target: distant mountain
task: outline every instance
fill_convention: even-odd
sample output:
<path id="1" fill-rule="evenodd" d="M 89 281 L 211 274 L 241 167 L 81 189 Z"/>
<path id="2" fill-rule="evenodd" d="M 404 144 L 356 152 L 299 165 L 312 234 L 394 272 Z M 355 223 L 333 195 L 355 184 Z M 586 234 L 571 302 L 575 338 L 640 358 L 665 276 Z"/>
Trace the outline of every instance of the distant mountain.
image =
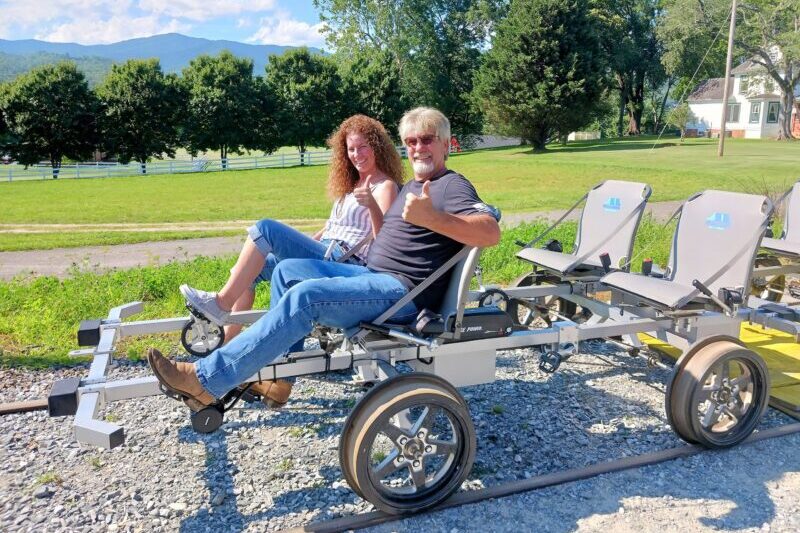
<path id="1" fill-rule="evenodd" d="M 253 45 L 232 41 L 197 38 L 173 33 L 134 39 L 104 45 L 83 45 L 72 43 L 54 43 L 36 40 L 0 40 L 0 53 L 8 54 L 3 58 L 13 62 L 14 57 L 27 57 L 41 53 L 58 55 L 60 59 L 97 58 L 116 63 L 120 63 L 132 58 L 159 58 L 161 65 L 165 72 L 178 72 L 189 64 L 190 60 L 201 54 L 215 55 L 226 48 L 236 56 L 252 58 L 254 65 L 254 74 L 262 76 L 270 54 L 280 55 L 293 47 L 270 45 Z M 4 67 L 9 70 L 16 70 L 15 64 Z M 320 49 L 311 48 L 312 52 L 323 53 Z"/>
<path id="2" fill-rule="evenodd" d="M 102 81 L 111 69 L 113 63 L 111 59 L 96 57 L 86 57 L 76 58 L 66 55 L 43 52 L 38 52 L 24 55 L 0 53 L 0 83 L 11 80 L 34 67 L 44 64 L 56 63 L 67 60 L 74 61 L 79 69 L 86 77 L 90 87 L 95 87 Z"/>

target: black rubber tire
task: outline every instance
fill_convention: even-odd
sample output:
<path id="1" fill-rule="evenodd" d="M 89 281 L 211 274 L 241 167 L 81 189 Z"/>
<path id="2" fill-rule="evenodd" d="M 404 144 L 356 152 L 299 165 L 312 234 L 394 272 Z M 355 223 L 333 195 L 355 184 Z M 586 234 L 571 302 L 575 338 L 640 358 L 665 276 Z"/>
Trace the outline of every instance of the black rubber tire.
<path id="1" fill-rule="evenodd" d="M 765 362 L 758 354 L 733 342 L 723 340 L 710 343 L 700 349 L 686 362 L 681 372 L 676 375 L 672 387 L 669 406 L 673 427 L 677 434 L 689 442 L 697 443 L 708 448 L 727 448 L 737 444 L 748 437 L 758 424 L 768 405 L 770 384 L 769 375 Z M 727 388 L 730 383 L 729 375 L 719 378 L 720 383 L 727 380 L 727 383 L 720 387 L 727 396 L 736 396 L 743 404 L 741 420 L 730 420 L 728 427 L 715 428 L 716 423 L 710 427 L 701 420 L 700 407 L 706 404 L 704 388 L 712 375 L 731 364 L 735 364 L 748 379 L 749 389 L 740 395 L 736 394 L 731 395 Z M 709 404 L 704 414 L 708 414 Z"/>
<path id="2" fill-rule="evenodd" d="M 346 420 L 339 447 L 340 465 L 345 478 L 352 489 L 360 496 L 373 504 L 378 509 L 389 514 L 408 514 L 422 511 L 436 505 L 448 497 L 459 488 L 471 470 L 474 461 L 476 446 L 475 432 L 466 403 L 454 387 L 441 378 L 426 373 L 413 373 L 396 376 L 375 386 L 365 395 Z M 372 444 L 385 425 L 393 416 L 410 408 L 428 406 L 442 409 L 454 431 L 456 448 L 451 461 L 447 461 L 440 476 L 437 472 L 435 483 L 413 494 L 397 494 L 383 485 L 371 475 Z"/>
<path id="3" fill-rule="evenodd" d="M 193 328 L 197 322 L 195 318 L 191 318 L 184 326 L 181 331 L 181 343 L 184 349 L 190 354 L 197 357 L 205 357 L 224 344 L 225 337 L 224 328 L 213 323 L 208 322 L 206 327 L 212 335 L 210 339 L 201 339 L 209 341 L 208 347 L 204 346 L 199 350 L 198 343 L 192 342 L 190 335 L 194 335 Z"/>
<path id="4" fill-rule="evenodd" d="M 744 343 L 738 338 L 725 335 L 714 335 L 702 339 L 692 344 L 675 362 L 670 378 L 667 383 L 665 394 L 665 413 L 670 425 L 683 440 L 691 444 L 697 444 L 691 426 L 685 427 L 676 427 L 676 422 L 672 409 L 675 405 L 672 401 L 672 395 L 678 376 L 684 369 L 689 360 L 700 350 L 709 345 L 721 341 L 726 341 L 745 347 Z"/>
<path id="5" fill-rule="evenodd" d="M 781 275 L 773 276 L 769 278 L 758 278 L 754 276 L 751 279 L 751 287 L 750 294 L 759 298 L 772 302 L 780 302 L 786 287 L 786 276 L 782 274 Z M 754 265 L 755 268 L 781 266 L 782 264 L 778 257 L 765 255 L 761 255 L 756 258 Z"/>

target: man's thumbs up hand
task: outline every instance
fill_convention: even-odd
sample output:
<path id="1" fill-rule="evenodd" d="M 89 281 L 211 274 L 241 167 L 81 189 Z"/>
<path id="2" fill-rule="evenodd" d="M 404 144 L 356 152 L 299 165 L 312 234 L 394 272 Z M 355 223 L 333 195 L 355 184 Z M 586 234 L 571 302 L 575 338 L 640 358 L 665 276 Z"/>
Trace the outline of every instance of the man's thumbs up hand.
<path id="1" fill-rule="evenodd" d="M 421 192 L 419 196 L 412 193 L 406 193 L 405 205 L 402 214 L 402 218 L 409 223 L 420 226 L 427 227 L 426 221 L 429 223 L 435 211 L 430 197 L 430 181 L 424 181 Z"/>
<path id="2" fill-rule="evenodd" d="M 430 181 L 424 181 L 420 197 L 423 198 L 430 198 Z"/>

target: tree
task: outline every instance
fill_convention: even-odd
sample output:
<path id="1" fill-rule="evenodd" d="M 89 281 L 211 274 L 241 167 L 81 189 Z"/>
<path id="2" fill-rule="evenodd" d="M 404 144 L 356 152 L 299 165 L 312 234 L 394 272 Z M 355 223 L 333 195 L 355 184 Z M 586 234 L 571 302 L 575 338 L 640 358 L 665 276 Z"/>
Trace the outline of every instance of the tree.
<path id="1" fill-rule="evenodd" d="M 600 99 L 603 88 L 602 83 L 605 67 L 600 47 L 596 21 L 590 16 L 587 0 L 512 0 L 508 17 L 498 25 L 491 49 L 486 55 L 477 76 L 475 96 L 477 105 L 484 109 L 487 121 L 499 132 L 520 136 L 532 143 L 535 150 L 544 150 L 549 138 L 580 128 L 593 119 L 592 112 Z"/>
<path id="2" fill-rule="evenodd" d="M 182 72 L 182 80 L 186 97 L 186 114 L 183 129 L 185 142 L 191 154 L 209 150 L 219 150 L 224 169 L 229 153 L 239 154 L 248 149 L 262 149 L 274 145 L 274 139 L 265 138 L 259 128 L 264 119 L 262 115 L 275 113 L 276 110 L 263 108 L 264 99 L 260 93 L 258 80 L 253 77 L 253 62 L 249 59 L 236 57 L 228 51 L 223 51 L 217 56 L 201 55 L 192 60 Z"/>
<path id="3" fill-rule="evenodd" d="M 480 63 L 481 54 L 494 23 L 505 14 L 506 0 L 408 0 L 364 2 L 360 0 L 314 0 L 327 27 L 328 42 L 343 54 L 359 56 L 383 53 L 392 58 L 400 77 L 403 97 L 409 106 L 428 105 L 437 107 L 449 117 L 455 135 L 478 133 L 481 127 L 480 112 L 469 105 L 469 96 L 472 91 L 474 74 Z"/>
<path id="4" fill-rule="evenodd" d="M 661 46 L 656 34 L 658 6 L 660 0 L 598 0 L 596 13 L 603 27 L 603 36 L 602 43 L 607 54 L 615 86 L 620 94 L 618 122 L 618 135 L 622 136 L 624 128 L 623 119 L 626 114 L 628 119 L 627 131 L 628 135 L 639 135 L 642 131 L 642 116 L 645 106 L 645 96 L 646 92 L 660 87 L 666 80 L 663 66 L 661 62 Z"/>
<path id="5" fill-rule="evenodd" d="M 143 60 L 130 60 L 121 65 L 113 65 L 111 72 L 97 91 L 103 110 L 101 124 L 103 147 L 109 153 L 116 155 L 121 162 L 126 164 L 132 160 L 139 162 L 144 174 L 146 161 L 152 157 L 162 158 L 164 154 L 173 158 L 179 141 L 178 126 L 184 111 L 176 76 L 164 76 L 157 59 Z"/>
<path id="6" fill-rule="evenodd" d="M 780 87 L 782 95 L 779 117 L 779 139 L 793 139 L 792 126 L 792 113 L 795 107 L 795 91 L 800 80 L 800 0 L 753 0 L 742 7 L 740 14 L 742 22 L 737 32 L 736 45 L 749 55 L 752 62 L 759 67 Z M 796 110 L 800 117 L 800 107 Z"/>
<path id="7" fill-rule="evenodd" d="M 750 0 L 737 11 L 737 27 L 734 42 L 739 59 L 748 59 L 761 70 L 763 76 L 771 78 L 780 87 L 782 94 L 779 118 L 779 139 L 792 139 L 791 117 L 795 102 L 794 92 L 800 80 L 800 0 Z M 724 26 L 730 12 L 730 2 L 726 0 L 668 0 L 662 26 L 661 34 L 671 55 L 675 55 L 673 62 L 691 64 L 696 61 L 689 55 L 687 43 L 693 48 L 703 50 L 710 48 L 715 35 L 719 28 Z M 717 75 L 722 76 L 725 55 L 718 50 L 721 45 L 716 44 L 712 51 L 716 48 Z"/>
<path id="8" fill-rule="evenodd" d="M 697 86 L 699 80 L 724 76 L 727 47 L 727 17 L 730 10 L 730 3 L 717 3 L 707 6 L 718 26 L 710 27 L 700 8 L 701 4 L 696 0 L 665 0 L 657 24 L 656 33 L 663 47 L 662 62 L 668 75 L 675 79 L 675 96 L 679 99 Z"/>
<path id="9" fill-rule="evenodd" d="M 453 134 L 461 138 L 482 132 L 482 119 L 480 109 L 470 105 L 470 96 L 473 91 L 474 76 L 480 65 L 482 48 L 485 44 L 491 22 L 481 9 L 485 3 L 472 0 L 451 0 L 421 1 L 411 2 L 408 10 L 416 36 L 411 53 L 412 61 L 406 74 L 410 79 L 409 88 L 418 99 L 419 104 L 431 105 L 440 109 L 450 120 Z"/>
<path id="10" fill-rule="evenodd" d="M 274 94 L 281 111 L 278 120 L 283 144 L 297 146 L 300 152 L 304 153 L 307 147 L 313 145 L 322 145 L 330 134 L 342 119 L 341 95 L 340 90 L 341 82 L 334 61 L 326 57 L 312 54 L 307 48 L 303 47 L 285 53 L 281 56 L 271 55 L 266 70 L 265 82 L 270 91 Z"/>
<path id="11" fill-rule="evenodd" d="M 343 88 L 343 115 L 363 113 L 381 122 L 391 134 L 396 136 L 399 121 L 408 106 L 402 93 L 400 74 L 395 62 L 388 52 L 380 51 L 375 54 L 361 54 L 355 57 L 339 58 L 339 70 Z"/>
<path id="12" fill-rule="evenodd" d="M 7 85 L 0 103 L 7 125 L 9 138 L 4 149 L 15 159 L 26 166 L 47 159 L 51 162 L 54 180 L 58 177 L 63 158 L 81 160 L 91 156 L 97 144 L 96 116 L 97 102 L 84 77 L 77 69 L 74 63 L 64 62 L 37 67 Z"/>
<path id="13" fill-rule="evenodd" d="M 694 116 L 687 103 L 683 102 L 678 105 L 669 112 L 667 116 L 667 123 L 679 129 L 680 133 L 680 142 L 683 143 L 685 137 L 686 125 L 693 120 Z"/>

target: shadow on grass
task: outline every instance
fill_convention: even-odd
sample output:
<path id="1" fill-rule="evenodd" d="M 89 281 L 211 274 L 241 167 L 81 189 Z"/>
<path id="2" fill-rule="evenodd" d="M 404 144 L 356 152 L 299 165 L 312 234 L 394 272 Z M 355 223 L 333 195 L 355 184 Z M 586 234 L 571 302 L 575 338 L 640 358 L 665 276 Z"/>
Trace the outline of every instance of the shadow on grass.
<path id="1" fill-rule="evenodd" d="M 606 152 L 659 149 L 681 147 L 700 147 L 707 146 L 709 143 L 702 142 L 680 143 L 679 139 L 671 140 L 663 140 L 657 141 L 654 139 L 651 141 L 638 140 L 632 141 L 622 141 L 616 140 L 608 142 L 596 143 L 590 143 L 578 142 L 564 146 L 558 146 L 548 150 L 546 153 L 561 154 L 570 154 L 588 152 Z M 535 153 L 531 151 L 527 153 Z"/>
<path id="2" fill-rule="evenodd" d="M 570 141 L 566 146 L 556 143 L 548 144 L 546 150 L 535 150 L 530 145 L 504 146 L 489 148 L 481 148 L 479 153 L 494 152 L 507 152 L 511 149 L 518 148 L 511 155 L 571 154 L 586 152 L 610 152 L 636 150 L 646 150 L 676 147 L 705 147 L 718 144 L 716 139 L 696 138 L 690 138 L 681 143 L 678 137 L 668 136 L 659 138 L 655 135 L 632 138 L 614 138 L 585 141 Z M 459 153 L 454 153 L 450 156 L 466 156 L 479 152 L 475 150 Z M 764 157 L 773 157 L 771 154 Z"/>

